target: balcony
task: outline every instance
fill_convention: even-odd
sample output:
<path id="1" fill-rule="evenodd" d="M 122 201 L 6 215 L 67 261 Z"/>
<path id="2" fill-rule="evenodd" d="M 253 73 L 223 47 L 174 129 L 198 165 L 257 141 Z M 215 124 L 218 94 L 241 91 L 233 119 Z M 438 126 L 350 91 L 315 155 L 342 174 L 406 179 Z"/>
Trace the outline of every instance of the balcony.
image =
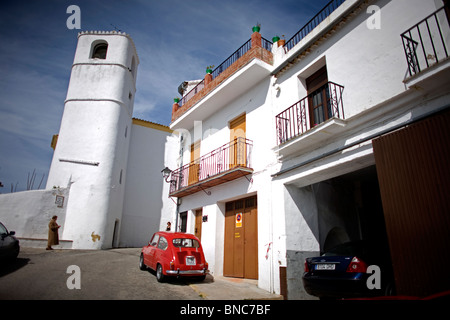
<path id="1" fill-rule="evenodd" d="M 344 87 L 332 82 L 328 82 L 323 86 L 302 99 L 276 116 L 277 144 L 279 145 L 274 149 L 280 157 L 285 157 L 300 152 L 307 152 L 318 145 L 340 133 L 346 125 L 342 95 Z"/>
<path id="2" fill-rule="evenodd" d="M 205 189 L 215 186 L 252 174 L 253 170 L 251 167 L 251 157 L 253 145 L 253 141 L 242 138 L 236 138 L 236 139 L 209 153 L 176 170 L 172 171 L 170 181 L 170 187 L 169 196 L 179 198 L 201 191 L 208 193 Z"/>
<path id="3" fill-rule="evenodd" d="M 448 18 L 449 12 L 449 8 L 444 6 L 415 25 L 408 30 L 401 34 L 404 50 L 408 66 L 409 77 L 413 77 L 428 69 L 433 67 L 445 61 L 448 62 L 449 54 L 449 37 L 450 31 Z"/>
<path id="4" fill-rule="evenodd" d="M 269 76 L 272 68 L 273 60 L 273 56 L 271 50 L 272 43 L 262 37 L 259 32 L 254 32 L 250 40 L 246 42 L 214 70 L 210 74 L 206 74 L 203 80 L 189 92 L 185 94 L 179 102 L 174 104 L 172 108 L 172 120 L 171 129 L 184 128 L 190 128 L 194 120 L 204 119 L 213 114 L 235 98 L 246 92 L 262 80 Z"/>
<path id="5" fill-rule="evenodd" d="M 344 115 L 342 95 L 344 87 L 333 82 L 329 82 L 322 87 L 302 99 L 276 116 L 277 141 L 279 145 L 306 133 L 306 132 L 333 118 L 344 119 Z"/>

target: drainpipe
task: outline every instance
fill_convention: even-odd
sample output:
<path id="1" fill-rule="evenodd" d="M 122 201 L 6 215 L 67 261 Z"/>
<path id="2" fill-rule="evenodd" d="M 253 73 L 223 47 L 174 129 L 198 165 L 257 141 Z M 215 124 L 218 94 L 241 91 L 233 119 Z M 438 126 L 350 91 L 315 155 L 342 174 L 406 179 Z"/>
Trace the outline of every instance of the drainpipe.
<path id="1" fill-rule="evenodd" d="M 181 198 L 177 197 L 176 209 L 176 213 L 175 232 L 177 232 L 179 228 L 178 222 L 179 220 L 179 210 L 181 203 Z M 183 134 L 181 134 L 180 137 L 180 159 L 181 157 L 179 169 L 181 173 L 181 169 L 183 166 L 183 157 L 184 153 L 183 142 L 184 141 Z M 181 176 L 179 178 L 181 181 Z"/>
<path id="2" fill-rule="evenodd" d="M 176 209 L 176 217 L 175 228 L 175 232 L 177 232 L 178 226 L 178 221 L 179 211 L 179 207 L 181 203 L 180 198 L 177 198 Z"/>

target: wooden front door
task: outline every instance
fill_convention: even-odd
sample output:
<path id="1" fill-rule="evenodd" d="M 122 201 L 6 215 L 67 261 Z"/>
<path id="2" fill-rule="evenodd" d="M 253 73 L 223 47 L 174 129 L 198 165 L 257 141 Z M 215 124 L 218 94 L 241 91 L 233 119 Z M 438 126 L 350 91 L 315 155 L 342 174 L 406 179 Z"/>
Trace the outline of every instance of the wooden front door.
<path id="1" fill-rule="evenodd" d="M 246 146 L 245 142 L 246 136 L 246 115 L 244 114 L 230 122 L 230 169 L 240 166 L 246 166 Z"/>
<path id="2" fill-rule="evenodd" d="M 199 181 L 199 171 L 200 165 L 199 161 L 200 157 L 200 141 L 196 141 L 198 142 L 192 144 L 191 146 L 190 155 L 191 160 L 189 170 L 189 177 L 188 184 L 190 185 L 195 183 Z"/>
<path id="3" fill-rule="evenodd" d="M 202 226 L 202 221 L 203 217 L 202 213 L 202 209 L 198 209 L 200 210 L 196 210 L 195 215 L 195 231 L 194 235 L 200 240 L 201 240 Z"/>
<path id="4" fill-rule="evenodd" d="M 224 263 L 224 276 L 254 279 L 258 279 L 258 235 L 257 228 L 258 224 L 257 219 L 257 196 L 230 202 L 226 203 L 225 224 Z"/>

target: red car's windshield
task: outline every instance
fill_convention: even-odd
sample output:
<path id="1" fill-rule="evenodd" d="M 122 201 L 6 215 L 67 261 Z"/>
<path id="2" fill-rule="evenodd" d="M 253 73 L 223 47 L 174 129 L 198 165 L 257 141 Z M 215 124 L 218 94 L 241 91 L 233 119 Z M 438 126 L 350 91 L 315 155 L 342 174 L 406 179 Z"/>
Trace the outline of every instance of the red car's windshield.
<path id="1" fill-rule="evenodd" d="M 173 245 L 176 247 L 186 248 L 190 247 L 195 248 L 199 248 L 200 246 L 200 245 L 198 241 L 194 239 L 184 238 L 176 238 L 178 239 L 173 239 Z"/>

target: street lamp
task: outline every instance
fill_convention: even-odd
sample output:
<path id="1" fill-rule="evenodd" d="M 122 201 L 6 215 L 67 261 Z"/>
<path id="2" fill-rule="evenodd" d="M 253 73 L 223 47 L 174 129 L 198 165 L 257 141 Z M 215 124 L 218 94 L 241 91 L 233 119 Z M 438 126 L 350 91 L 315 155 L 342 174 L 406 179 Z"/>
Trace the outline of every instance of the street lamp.
<path id="1" fill-rule="evenodd" d="M 167 167 L 165 167 L 161 172 L 163 176 L 163 177 L 168 184 L 171 181 L 168 181 L 168 177 L 169 179 L 171 172 L 172 174 L 172 170 L 171 170 Z"/>
<path id="2" fill-rule="evenodd" d="M 168 167 L 165 167 L 161 172 L 163 177 L 167 183 L 171 183 L 173 182 L 168 180 L 172 172 Z M 180 200 L 182 199 L 178 198 L 177 197 L 176 208 L 176 217 L 175 228 L 175 232 L 177 231 L 178 225 L 179 207 L 181 202 Z"/>

